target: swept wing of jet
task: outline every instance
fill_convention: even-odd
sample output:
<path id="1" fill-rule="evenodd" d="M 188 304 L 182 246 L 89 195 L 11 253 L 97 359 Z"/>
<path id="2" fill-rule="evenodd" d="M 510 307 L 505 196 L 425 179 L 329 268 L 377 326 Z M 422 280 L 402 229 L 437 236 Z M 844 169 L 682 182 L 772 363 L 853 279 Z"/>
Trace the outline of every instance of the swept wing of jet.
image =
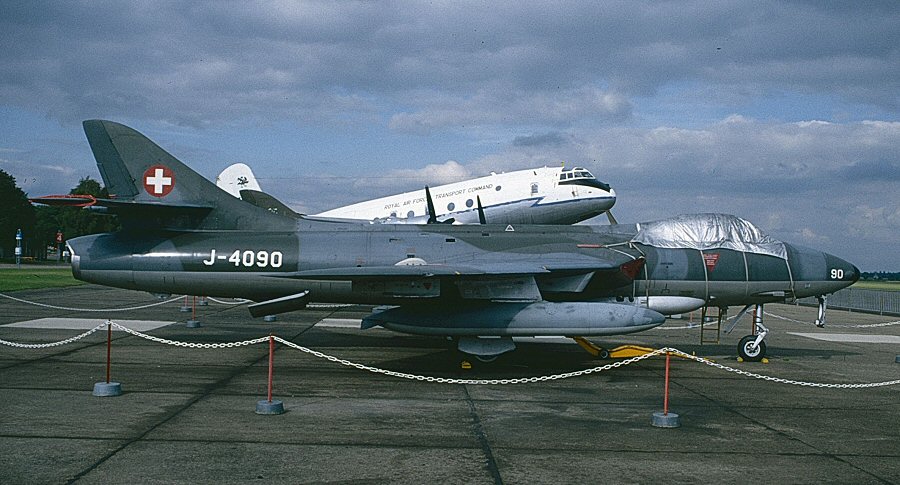
<path id="1" fill-rule="evenodd" d="M 89 120 L 83 124 L 110 198 L 39 198 L 34 202 L 101 207 L 119 216 L 122 231 L 70 239 L 74 277 L 87 282 L 146 291 L 254 299 L 249 311 L 257 316 L 302 309 L 308 301 L 385 305 L 364 320 L 364 328 L 378 325 L 401 332 L 458 337 L 460 350 L 491 357 L 514 348 L 511 336 L 598 336 L 642 331 L 663 323 L 663 312 L 684 311 L 706 305 L 745 305 L 827 294 L 850 284 L 859 277 L 856 267 L 834 256 L 768 239 L 745 220 L 725 215 L 694 215 L 656 223 L 601 226 L 552 226 L 505 224 L 453 225 L 396 225 L 322 220 L 278 214 L 230 196 L 135 130 L 111 121 Z"/>

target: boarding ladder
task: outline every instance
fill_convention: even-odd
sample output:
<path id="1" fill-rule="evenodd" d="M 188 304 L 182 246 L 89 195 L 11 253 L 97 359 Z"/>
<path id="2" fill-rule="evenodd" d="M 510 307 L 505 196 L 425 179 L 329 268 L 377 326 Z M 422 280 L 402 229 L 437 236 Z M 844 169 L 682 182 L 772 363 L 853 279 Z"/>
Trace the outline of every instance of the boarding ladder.
<path id="1" fill-rule="evenodd" d="M 713 343 L 717 344 L 720 342 L 721 326 L 722 322 L 727 318 L 728 307 L 708 306 L 702 307 L 700 330 L 700 344 L 709 343 Z M 714 320 L 716 324 L 714 334 L 712 328 L 706 330 L 706 323 Z"/>

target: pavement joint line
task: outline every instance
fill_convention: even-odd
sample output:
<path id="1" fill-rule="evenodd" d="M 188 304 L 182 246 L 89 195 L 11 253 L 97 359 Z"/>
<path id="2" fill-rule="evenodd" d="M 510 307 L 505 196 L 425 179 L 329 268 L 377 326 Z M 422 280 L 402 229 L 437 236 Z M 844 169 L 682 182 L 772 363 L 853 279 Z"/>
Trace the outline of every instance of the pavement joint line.
<path id="1" fill-rule="evenodd" d="M 182 405 L 166 414 L 158 421 L 152 424 L 137 436 L 129 439 L 122 440 L 123 444 L 101 457 L 94 463 L 83 470 L 67 481 L 69 485 L 83 478 L 113 457 L 130 446 L 141 441 L 149 434 L 170 421 L 202 400 L 210 396 L 215 395 L 212 391 L 227 384 L 236 377 L 253 368 L 255 364 L 268 359 L 269 354 L 267 348 L 261 351 L 262 355 L 259 359 L 237 367 L 234 371 L 216 381 L 203 386 L 196 396 L 190 399 Z"/>
<path id="2" fill-rule="evenodd" d="M 443 449 L 466 450 L 472 449 L 472 446 L 460 446 L 446 445 L 442 446 L 422 444 L 404 444 L 350 443 L 338 441 L 300 442 L 271 441 L 259 440 L 188 439 L 147 438 L 140 441 L 147 443 L 197 443 L 220 444 L 261 444 L 287 446 L 330 446 L 352 448 L 415 449 L 430 449 L 439 450 Z M 603 448 L 599 443 L 590 452 L 626 453 L 654 455 L 661 453 L 684 455 L 702 455 L 745 456 L 747 451 L 718 451 L 673 449 L 669 447 L 633 449 L 624 449 L 620 447 Z M 770 452 L 763 450 L 756 450 L 752 453 L 757 456 L 820 457 L 898 458 L 900 454 L 892 454 L 852 453 L 848 452 L 836 453 L 821 452 L 817 450 L 804 453 L 800 452 Z M 95 441 L 104 442 L 127 441 L 122 438 L 88 437 L 75 437 L 44 435 L 26 435 L 0 434 L 0 438 L 19 439 L 55 439 L 71 441 Z M 543 450 L 539 447 L 509 446 L 496 446 L 497 450 L 520 451 L 528 451 Z"/>
<path id="3" fill-rule="evenodd" d="M 79 347 L 77 342 L 68 345 L 76 346 L 70 349 L 67 344 L 65 352 L 53 353 L 30 360 L 16 360 L 10 365 L 0 365 L 0 370 L 5 370 L 14 368 L 18 366 L 37 363 L 41 363 L 44 361 L 54 360 L 60 357 L 64 357 L 77 352 L 99 345 L 106 345 L 106 337 L 103 337 L 103 341 L 92 343 L 84 340 L 78 341 L 82 343 Z M 114 342 L 131 336 L 127 334 L 114 336 L 111 340 Z M 68 363 L 70 361 L 59 361 Z"/>
<path id="4" fill-rule="evenodd" d="M 752 417 L 746 413 L 742 413 L 733 406 L 725 402 L 718 402 L 697 389 L 690 388 L 685 384 L 678 382 L 677 376 L 671 376 L 670 384 L 678 387 L 708 401 L 710 405 L 719 407 L 728 412 L 741 417 L 752 423 L 757 425 L 790 441 L 795 441 L 818 453 L 811 453 L 810 456 L 818 456 L 827 457 L 842 463 L 882 483 L 893 483 L 881 477 L 880 477 L 869 471 L 859 467 L 848 461 L 843 459 L 837 454 L 825 451 L 814 445 L 798 437 L 793 436 L 784 431 L 776 429 L 758 419 Z M 757 408 L 749 408 L 760 410 L 773 408 L 762 406 Z M 661 373 L 658 369 L 648 369 L 652 372 Z M 842 455 L 845 456 L 866 456 L 864 455 Z M 754 453 L 759 454 L 756 450 Z"/>
<path id="5" fill-rule="evenodd" d="M 865 469 L 859 467 L 848 461 L 841 458 L 839 454 L 832 453 L 824 450 L 806 441 L 799 437 L 793 436 L 787 432 L 774 428 L 768 424 L 737 409 L 732 405 L 724 401 L 719 403 L 698 390 L 693 389 L 689 389 L 685 389 L 708 400 L 711 404 L 716 405 L 728 412 L 741 417 L 752 423 L 762 427 L 764 429 L 790 441 L 799 443 L 810 449 L 814 450 L 818 453 L 812 455 L 817 456 L 828 457 L 862 473 L 869 476 L 881 483 L 891 484 L 892 482 L 884 479 Z M 855 456 L 853 455 L 842 455 L 845 456 Z M 756 409 L 766 409 L 763 407 Z"/>
<path id="6" fill-rule="evenodd" d="M 470 417 L 472 420 L 472 429 L 476 439 L 480 446 L 485 458 L 485 464 L 486 470 L 490 473 L 495 485 L 502 485 L 503 482 L 498 465 L 494 457 L 492 449 L 474 402 L 469 393 L 467 384 L 462 386 L 465 397 L 465 401 L 468 407 Z"/>

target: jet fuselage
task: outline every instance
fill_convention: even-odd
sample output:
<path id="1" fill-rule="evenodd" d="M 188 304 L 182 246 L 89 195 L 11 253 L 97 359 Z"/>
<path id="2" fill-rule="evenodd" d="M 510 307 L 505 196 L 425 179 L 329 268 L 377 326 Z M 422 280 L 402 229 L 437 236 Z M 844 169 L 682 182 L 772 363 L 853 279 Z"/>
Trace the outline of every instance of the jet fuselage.
<path id="1" fill-rule="evenodd" d="M 296 232 L 263 233 L 236 231 L 175 232 L 163 234 L 121 233 L 87 236 L 69 241 L 76 278 L 95 283 L 163 293 L 177 293 L 268 300 L 308 290 L 313 301 L 382 304 L 408 303 L 417 297 L 432 303 L 456 302 L 461 298 L 456 276 L 425 271 L 417 276 L 366 275 L 365 269 L 420 263 L 450 267 L 472 265 L 505 268 L 518 264 L 534 264 L 552 267 L 554 260 L 611 261 L 621 264 L 642 257 L 647 261 L 632 283 L 580 270 L 561 276 L 566 268 L 556 268 L 552 274 L 534 276 L 541 298 L 550 301 L 586 301 L 611 297 L 670 296 L 692 297 L 720 306 L 781 301 L 831 293 L 856 281 L 859 271 L 850 263 L 824 252 L 787 244 L 787 260 L 768 255 L 725 249 L 699 250 L 683 248 L 658 248 L 630 242 L 632 225 L 608 226 L 448 226 L 444 225 L 392 226 L 301 221 Z M 340 270 L 329 275 L 329 269 L 356 268 L 344 278 Z"/>

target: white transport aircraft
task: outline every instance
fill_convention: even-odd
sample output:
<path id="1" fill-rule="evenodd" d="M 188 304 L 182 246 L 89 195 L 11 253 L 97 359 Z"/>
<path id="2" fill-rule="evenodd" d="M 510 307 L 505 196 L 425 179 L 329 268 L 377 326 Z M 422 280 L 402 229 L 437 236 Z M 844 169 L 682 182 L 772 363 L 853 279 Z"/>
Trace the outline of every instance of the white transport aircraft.
<path id="1" fill-rule="evenodd" d="M 609 185 L 598 180 L 585 168 L 544 167 L 503 173 L 492 173 L 487 176 L 361 202 L 311 215 L 324 218 L 363 220 L 375 223 L 422 224 L 431 221 L 459 224 L 473 224 L 481 222 L 482 217 L 490 223 L 513 224 L 573 224 L 607 212 L 616 202 L 615 192 Z M 247 165 L 238 163 L 227 168 L 215 180 L 218 186 L 235 196 L 275 211 L 292 211 L 284 205 L 261 191 L 252 171 Z M 428 210 L 428 194 L 432 199 L 435 215 L 431 216 Z"/>

